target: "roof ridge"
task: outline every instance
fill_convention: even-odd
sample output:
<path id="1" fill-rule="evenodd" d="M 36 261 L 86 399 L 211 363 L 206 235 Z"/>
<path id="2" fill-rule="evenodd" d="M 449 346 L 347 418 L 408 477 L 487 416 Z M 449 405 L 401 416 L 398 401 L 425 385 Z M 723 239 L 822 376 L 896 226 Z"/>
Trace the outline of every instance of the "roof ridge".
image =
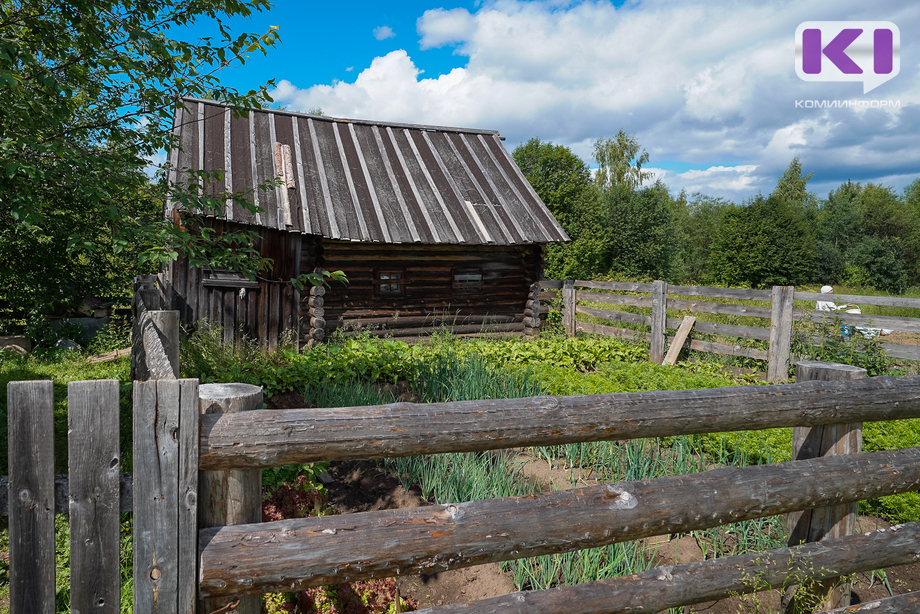
<path id="1" fill-rule="evenodd" d="M 332 117 L 324 115 L 314 115 L 306 113 L 275 109 L 259 108 L 250 108 L 249 110 L 260 112 L 265 112 L 277 115 L 310 118 L 315 120 L 351 124 L 411 129 L 426 131 L 473 134 L 497 135 L 503 140 L 498 130 L 492 130 L 430 125 L 410 124 L 406 123 Z M 228 103 L 207 99 L 191 97 L 181 97 L 180 101 L 186 101 L 224 107 L 232 107 Z"/>

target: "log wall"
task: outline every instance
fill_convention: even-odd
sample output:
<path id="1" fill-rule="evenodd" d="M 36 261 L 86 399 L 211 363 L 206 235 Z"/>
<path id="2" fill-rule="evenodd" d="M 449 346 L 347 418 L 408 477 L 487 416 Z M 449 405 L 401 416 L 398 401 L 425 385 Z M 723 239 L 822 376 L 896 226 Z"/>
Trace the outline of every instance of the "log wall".
<path id="1" fill-rule="evenodd" d="M 532 286 L 542 275 L 543 249 L 540 245 L 490 246 L 362 243 L 326 240 L 319 242 L 316 237 L 304 238 L 300 267 L 304 271 L 322 267 L 330 271 L 343 270 L 350 282 L 347 286 L 333 282 L 322 298 L 322 337 L 340 328 L 347 334 L 362 330 L 397 336 L 420 336 L 445 327 L 460 333 L 501 331 L 523 334 L 525 329 L 539 329 L 539 318 L 525 313 L 533 296 Z M 316 326 L 310 326 L 311 317 L 316 321 L 316 304 L 311 305 L 308 298 L 301 303 L 302 343 L 317 338 Z M 393 281 L 402 288 L 397 294 L 380 291 L 380 271 L 401 273 L 400 279 Z M 463 288 L 453 280 L 456 274 L 481 273 L 481 288 Z"/>

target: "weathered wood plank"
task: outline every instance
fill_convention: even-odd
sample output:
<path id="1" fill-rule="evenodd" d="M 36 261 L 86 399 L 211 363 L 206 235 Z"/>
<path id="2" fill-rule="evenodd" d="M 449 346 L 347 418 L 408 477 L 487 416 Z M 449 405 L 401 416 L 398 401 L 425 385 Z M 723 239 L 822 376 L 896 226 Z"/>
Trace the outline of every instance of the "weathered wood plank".
<path id="1" fill-rule="evenodd" d="M 696 320 L 694 327 L 698 332 L 729 336 L 750 339 L 762 340 L 767 341 L 770 335 L 770 329 L 766 327 L 746 326 L 741 326 Z M 668 328 L 674 329 L 678 328 L 682 320 L 677 318 L 669 318 L 667 324 Z"/>
<path id="2" fill-rule="evenodd" d="M 573 337 L 575 334 L 575 309 L 577 300 L 576 293 L 572 280 L 565 280 L 561 291 L 563 300 L 562 317 L 562 321 L 567 337 Z"/>
<path id="3" fill-rule="evenodd" d="M 682 323 L 678 329 L 667 354 L 664 359 L 663 364 L 671 365 L 675 364 L 680 351 L 690 332 L 695 322 L 696 318 L 692 316 L 684 316 Z"/>
<path id="4" fill-rule="evenodd" d="M 627 329 L 606 326 L 598 324 L 576 321 L 576 331 L 604 335 L 619 338 L 632 339 L 636 340 L 641 339 L 649 339 L 650 333 L 643 333 Z"/>
<path id="5" fill-rule="evenodd" d="M 53 385 L 50 380 L 10 382 L 7 386 L 8 452 L 10 505 L 9 526 L 10 584 L 10 610 L 18 614 L 55 612 L 55 570 L 54 507 L 54 408 Z"/>
<path id="6" fill-rule="evenodd" d="M 873 601 L 865 603 L 832 610 L 827 614 L 856 614 L 870 612 L 873 614 L 901 614 L 920 611 L 920 592 L 913 592 Z"/>
<path id="7" fill-rule="evenodd" d="M 830 322 L 838 318 L 841 322 L 858 326 L 891 329 L 906 332 L 920 332 L 920 319 L 911 319 L 898 317 L 867 314 L 851 314 L 841 311 L 832 312 L 795 309 L 793 313 L 793 320 L 798 321 L 813 322 L 817 323 Z"/>
<path id="8" fill-rule="evenodd" d="M 454 334 L 467 334 L 516 331 L 515 332 L 523 331 L 525 324 L 521 322 L 512 322 L 510 323 L 497 323 L 493 324 L 487 323 L 456 326 L 446 325 L 410 328 L 394 329 L 345 331 L 343 334 L 347 337 L 358 335 L 368 335 L 374 337 L 381 337 L 386 336 L 393 337 L 427 335 L 437 332 L 448 331 Z"/>
<path id="9" fill-rule="evenodd" d="M 579 287 L 607 290 L 631 292 L 653 292 L 653 283 L 623 282 L 609 282 L 593 281 L 575 280 L 574 284 Z"/>
<path id="10" fill-rule="evenodd" d="M 678 286 L 670 285 L 668 291 L 668 295 L 701 296 L 713 298 L 771 301 L 771 290 L 761 290 L 734 288 L 701 287 L 697 286 Z"/>
<path id="11" fill-rule="evenodd" d="M 261 522 L 261 469 L 233 469 L 214 471 L 201 471 L 198 477 L 199 483 L 198 528 L 257 523 Z M 209 414 L 232 413 L 258 410 L 262 403 L 262 387 L 245 384 L 234 383 L 230 384 L 204 384 L 199 387 L 198 413 L 202 415 Z M 240 614 L 260 614 L 260 601 L 257 595 L 235 595 L 216 599 L 201 599 L 198 612 L 212 612 L 240 599 L 234 611 Z M 191 543 L 197 545 L 193 531 Z"/>
<path id="12" fill-rule="evenodd" d="M 875 296 L 861 295 L 834 294 L 832 298 L 835 302 L 842 303 L 863 304 L 881 306 L 900 307 L 915 308 L 920 309 L 920 299 L 915 298 Z M 794 300 L 819 301 L 827 301 L 827 296 L 819 293 L 799 292 L 794 292 Z"/>
<path id="13" fill-rule="evenodd" d="M 783 385 L 734 387 L 702 390 L 641 392 L 563 397 L 550 396 L 427 404 L 397 403 L 371 407 L 275 410 L 201 416 L 201 469 L 210 469 L 277 466 L 314 461 L 364 459 L 633 438 L 673 436 L 687 434 L 914 418 L 920 417 L 920 376 L 882 377 L 842 382 L 808 382 Z"/>
<path id="14" fill-rule="evenodd" d="M 626 312 L 605 310 L 579 305 L 576 308 L 576 313 L 580 313 L 603 319 L 627 322 L 649 326 L 651 323 L 651 317 L 639 314 L 635 314 Z"/>
<path id="15" fill-rule="evenodd" d="M 839 506 L 811 509 L 789 514 L 787 520 L 790 546 L 850 535 L 855 532 L 858 509 L 858 502 Z M 845 424 L 830 424 L 812 427 L 794 427 L 792 460 L 799 460 L 837 455 L 858 454 L 862 452 L 862 422 Z M 809 361 L 796 364 L 796 381 L 843 381 L 867 378 L 867 372 L 864 368 L 825 362 Z M 816 595 L 822 597 L 821 607 L 826 610 L 850 604 L 850 584 L 837 585 L 836 579 L 832 578 L 811 589 Z M 795 608 L 791 602 L 795 588 L 790 586 L 785 595 L 789 608 Z"/>
<path id="16" fill-rule="evenodd" d="M 560 290 L 563 286 L 563 281 L 559 280 L 542 280 L 538 283 L 540 284 L 541 291 Z"/>
<path id="17" fill-rule="evenodd" d="M 808 578 L 820 579 L 830 573 L 850 574 L 912 563 L 917 559 L 916 543 L 920 538 L 920 523 L 910 523 L 888 529 L 801 546 L 750 553 L 700 562 L 660 567 L 633 575 L 538 591 L 522 591 L 499 597 L 419 610 L 417 614 L 547 614 L 618 614 L 665 611 L 671 608 L 776 588 Z M 902 609 L 884 609 L 883 600 L 868 608 L 869 603 L 847 609 L 847 613 L 860 611 L 894 613 L 914 611 L 906 605 L 920 604 L 920 593 L 910 593 L 901 600 Z M 833 610 L 842 614 L 845 610 Z"/>
<path id="18" fill-rule="evenodd" d="M 687 310 L 691 312 L 696 312 L 753 317 L 770 318 L 772 313 L 770 308 L 708 302 L 700 301 L 677 299 L 668 299 L 668 308 L 674 310 Z"/>
<path id="19" fill-rule="evenodd" d="M 134 383 L 134 436 L 133 451 L 135 472 L 134 551 L 134 590 L 135 610 L 136 614 L 151 614 L 159 612 L 195 613 L 195 577 L 194 550 L 188 542 L 197 522 L 197 469 L 194 465 L 197 412 L 197 380 L 159 380 Z"/>
<path id="20" fill-rule="evenodd" d="M 776 382 L 788 378 L 788 372 L 790 364 L 790 354 L 792 330 L 792 319 L 794 286 L 774 286 L 772 293 L 768 372 L 767 379 L 771 382 Z"/>
<path id="21" fill-rule="evenodd" d="M 576 291 L 576 301 L 635 306 L 646 307 L 652 306 L 652 297 L 628 295 L 607 294 L 595 292 Z"/>
<path id="22" fill-rule="evenodd" d="M 811 507 L 847 502 L 913 490 L 920 486 L 920 447 L 851 456 L 842 456 L 740 468 L 727 467 L 701 473 L 524 496 L 462 503 L 207 529 L 200 530 L 200 594 L 214 596 L 246 592 L 289 591 L 311 586 L 400 574 L 429 573 L 492 562 L 600 546 L 657 535 L 684 532 Z"/>
<path id="23" fill-rule="evenodd" d="M 736 345 L 730 345 L 713 342 L 708 342 L 694 339 L 689 342 L 689 349 L 719 354 L 740 356 L 762 360 L 769 360 L 768 351 Z"/>
<path id="24" fill-rule="evenodd" d="M 892 357 L 913 360 L 920 360 L 920 346 L 891 343 L 884 343 L 883 341 L 882 346 L 888 355 Z"/>
<path id="25" fill-rule="evenodd" d="M 120 610 L 120 564 L 119 463 L 119 380 L 75 381 L 68 384 L 68 447 L 70 478 L 69 485 L 71 593 L 71 609 L 75 612 L 100 612 L 117 614 Z"/>
<path id="26" fill-rule="evenodd" d="M 664 359 L 666 339 L 665 340 L 667 313 L 667 284 L 662 281 L 657 281 L 653 283 L 652 296 L 652 303 L 650 349 L 650 361 L 655 364 L 661 364 Z"/>

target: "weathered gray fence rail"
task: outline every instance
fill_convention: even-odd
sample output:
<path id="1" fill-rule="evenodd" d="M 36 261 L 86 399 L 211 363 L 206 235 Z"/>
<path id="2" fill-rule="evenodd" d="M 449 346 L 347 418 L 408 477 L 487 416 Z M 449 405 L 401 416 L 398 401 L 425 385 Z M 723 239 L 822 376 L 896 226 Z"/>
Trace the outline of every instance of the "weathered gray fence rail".
<path id="1" fill-rule="evenodd" d="M 563 325 L 570 336 L 578 331 L 630 339 L 648 339 L 651 345 L 650 360 L 659 363 L 663 361 L 665 348 L 675 338 L 666 331 L 675 330 L 681 325 L 681 318 L 666 318 L 667 309 L 702 313 L 754 317 L 769 321 L 768 326 L 745 326 L 695 321 L 692 331 L 770 342 L 767 350 L 704 341 L 690 338 L 682 346 L 693 350 L 741 356 L 768 361 L 768 381 L 784 380 L 789 367 L 792 321 L 824 322 L 831 318 L 838 318 L 844 323 L 858 326 L 882 328 L 905 332 L 920 332 L 920 318 L 911 318 L 837 312 L 827 312 L 793 308 L 793 300 L 808 301 L 828 300 L 828 295 L 795 291 L 793 287 L 777 286 L 770 290 L 736 289 L 670 285 L 665 283 L 599 282 L 567 280 L 541 282 L 541 297 L 545 300 L 561 297 Z M 835 301 L 859 304 L 920 309 L 920 299 L 850 295 L 832 295 Z M 920 361 L 920 345 L 884 342 L 882 346 L 891 357 Z M 578 320 L 577 313 L 600 319 L 649 326 L 649 333 Z M 762 307 L 676 298 L 697 295 L 706 298 L 763 301 L 771 305 Z M 578 302 L 651 308 L 651 316 L 580 304 Z"/>
<path id="2" fill-rule="evenodd" d="M 206 527 L 199 516 L 199 471 L 235 471 L 321 459 L 364 458 L 785 426 L 807 427 L 920 417 L 920 377 L 806 382 L 792 385 L 416 405 L 401 403 L 378 407 L 201 414 L 198 381 L 169 379 L 134 383 L 134 571 L 135 613 L 202 611 L 197 598 L 235 600 L 242 595 L 398 574 L 428 572 L 602 545 L 813 508 L 826 508 L 920 488 L 920 448 L 825 456 L 832 449 L 811 451 L 815 458 L 762 466 L 718 469 L 701 473 L 519 497 L 330 517 Z M 726 560 L 656 569 L 644 575 L 513 597 L 518 612 L 558 611 L 559 595 L 566 596 L 566 612 L 618 611 L 609 602 L 634 593 L 650 599 L 639 611 L 656 611 L 807 577 L 820 579 L 920 560 L 920 525 L 915 523 L 892 531 L 839 538 Z M 86 603 L 85 611 L 118 612 L 118 530 L 120 485 L 117 425 L 118 382 L 78 382 L 70 385 L 71 427 L 70 521 L 74 540 L 72 603 Z M 17 382 L 9 385 L 11 574 L 12 613 L 54 611 L 54 548 L 53 401 L 50 382 Z M 242 513 L 258 494 L 241 491 L 225 495 Z M 648 590 L 654 574 L 669 577 L 668 590 Z M 474 604 L 450 611 L 487 612 L 491 604 Z M 812 366 L 813 375 L 834 367 Z M 592 605 L 607 599 L 607 610 Z M 754 583 L 760 572 L 766 583 Z"/>
<path id="3" fill-rule="evenodd" d="M 428 404 L 397 403 L 381 406 L 330 409 L 314 408 L 205 415 L 201 417 L 201 468 L 209 470 L 236 467 L 267 467 L 323 460 L 352 460 L 452 452 L 468 452 L 504 448 L 757 429 L 914 418 L 920 418 L 920 376 L 900 378 L 881 377 L 852 381 L 820 381 L 783 385 L 753 386 L 681 391 L 661 391 L 561 397 L 551 396 Z"/>
<path id="4" fill-rule="evenodd" d="M 552 614 L 570 611 L 571 604 L 578 604 L 579 612 L 596 614 L 656 613 L 675 607 L 796 584 L 806 578 L 822 579 L 833 574 L 859 573 L 856 568 L 867 564 L 876 569 L 913 563 L 918 560 L 917 543 L 920 538 L 920 523 L 912 523 L 863 534 L 848 539 L 838 538 L 811 544 L 658 568 L 638 574 L 540 591 L 525 591 L 478 601 L 419 610 L 417 614 Z M 916 606 L 920 605 L 920 593 L 910 593 L 874 603 L 874 607 L 847 609 L 847 613 L 865 611 L 903 614 L 917 611 Z M 693 601 L 687 601 L 687 586 L 694 586 Z M 892 609 L 884 609 L 887 601 Z"/>

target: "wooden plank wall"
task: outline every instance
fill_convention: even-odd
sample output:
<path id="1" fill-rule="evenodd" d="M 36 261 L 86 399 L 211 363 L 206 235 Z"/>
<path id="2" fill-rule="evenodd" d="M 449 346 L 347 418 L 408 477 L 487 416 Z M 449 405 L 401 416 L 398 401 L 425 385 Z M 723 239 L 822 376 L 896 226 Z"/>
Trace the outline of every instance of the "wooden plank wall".
<path id="1" fill-rule="evenodd" d="M 300 274 L 301 234 L 251 226 L 245 226 L 219 220 L 209 220 L 208 225 L 220 233 L 243 229 L 255 232 L 259 235 L 258 247 L 261 255 L 273 261 L 273 268 L 260 274 L 257 288 L 230 285 L 220 286 L 204 283 L 212 277 L 211 271 L 190 266 L 185 258 L 178 259 L 169 266 L 168 279 L 173 288 L 173 309 L 179 310 L 181 323 L 187 330 L 195 327 L 198 321 L 204 320 L 223 329 L 225 343 L 238 342 L 244 337 L 257 340 L 271 349 L 277 349 L 279 338 L 285 330 L 299 330 L 299 314 L 300 292 L 288 281 Z"/>
<path id="2" fill-rule="evenodd" d="M 335 283 L 325 293 L 323 304 L 326 334 L 343 326 L 346 330 L 358 327 L 395 336 L 415 336 L 428 334 L 444 325 L 454 328 L 456 333 L 474 333 L 486 330 L 523 334 L 526 303 L 531 297 L 531 286 L 542 272 L 543 248 L 539 245 L 484 246 L 359 243 L 313 239 L 305 241 L 300 269 L 308 271 L 319 265 L 329 270 L 343 270 L 349 278 L 349 286 Z M 378 292 L 374 283 L 375 268 L 404 271 L 406 285 L 403 294 L 387 295 Z M 453 275 L 458 269 L 482 271 L 482 289 L 470 292 L 459 291 L 452 286 Z M 310 319 L 309 305 L 305 301 L 302 316 L 305 328 Z M 302 336 L 307 337 L 311 331 L 303 329 Z"/>

